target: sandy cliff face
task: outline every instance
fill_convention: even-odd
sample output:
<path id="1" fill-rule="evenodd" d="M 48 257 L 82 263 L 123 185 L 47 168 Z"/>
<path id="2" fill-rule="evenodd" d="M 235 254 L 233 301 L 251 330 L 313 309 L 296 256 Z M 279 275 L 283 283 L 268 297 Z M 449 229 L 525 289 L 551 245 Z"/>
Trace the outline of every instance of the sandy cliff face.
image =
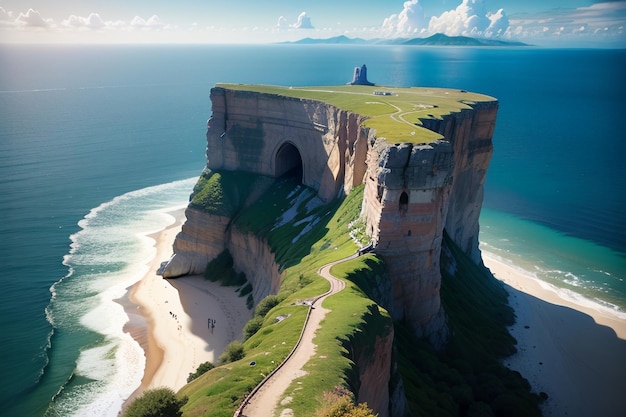
<path id="1" fill-rule="evenodd" d="M 493 151 L 492 137 L 494 132 L 498 106 L 498 102 L 475 103 L 472 110 L 467 110 L 444 119 L 440 125 L 438 132 L 449 138 L 452 145 L 455 160 L 452 187 L 445 227 L 447 232 L 456 244 L 476 262 L 482 264 L 480 253 L 478 246 L 479 218 L 483 200 L 484 186 L 488 167 Z"/>
<path id="2" fill-rule="evenodd" d="M 257 303 L 268 295 L 277 293 L 280 285 L 280 267 L 275 261 L 275 257 L 266 241 L 252 234 L 239 232 L 236 228 L 229 232 L 228 248 L 234 261 L 234 268 L 239 272 L 245 273 L 247 280 L 252 284 L 253 290 L 252 294 L 254 299 L 255 305 Z"/>
<path id="3" fill-rule="evenodd" d="M 393 145 L 382 144 L 370 154 L 363 208 L 369 232 L 376 245 L 376 252 L 383 256 L 387 265 L 391 282 L 394 302 L 390 309 L 390 313 L 394 319 L 406 319 L 419 336 L 427 336 L 437 343 L 446 336 L 445 318 L 440 303 L 439 292 L 441 280 L 439 261 L 443 229 L 448 207 L 454 164 L 452 145 L 446 141 L 439 141 L 428 145 L 399 144 Z M 432 339 L 437 334 L 437 340 Z"/>
<path id="4" fill-rule="evenodd" d="M 366 402 L 371 409 L 380 417 L 390 417 L 389 405 L 390 395 L 388 388 L 393 367 L 392 355 L 393 349 L 393 331 L 388 336 L 377 336 L 374 343 L 374 352 L 369 354 L 361 351 L 359 356 L 355 361 L 359 368 L 359 372 L 360 386 L 357 395 L 357 403 Z"/>
<path id="5" fill-rule="evenodd" d="M 164 278 L 173 278 L 186 275 L 203 274 L 209 261 L 213 259 L 227 248 L 234 260 L 234 269 L 238 272 L 243 272 L 253 288 L 252 294 L 256 304 L 267 295 L 277 293 L 280 285 L 280 267 L 275 261 L 274 255 L 265 241 L 257 236 L 247 233 L 243 233 L 234 228 L 228 228 L 230 218 L 218 216 L 195 209 L 189 207 L 186 211 L 187 217 L 181 232 L 177 235 L 174 245 L 174 254 L 164 269 L 162 274 Z"/>
<path id="6" fill-rule="evenodd" d="M 231 218 L 214 215 L 189 207 L 185 211 L 186 220 L 182 227 L 181 232 L 177 235 L 173 246 L 174 254 L 166 266 L 162 274 L 163 278 L 172 278 L 187 275 L 200 274 L 204 273 L 208 263 L 226 248 L 226 228 Z"/>

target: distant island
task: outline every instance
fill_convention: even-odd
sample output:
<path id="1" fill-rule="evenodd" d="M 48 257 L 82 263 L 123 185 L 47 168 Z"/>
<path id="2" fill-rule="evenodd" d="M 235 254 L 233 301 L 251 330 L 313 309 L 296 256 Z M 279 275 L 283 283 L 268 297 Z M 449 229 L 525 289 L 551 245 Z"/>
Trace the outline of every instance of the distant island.
<path id="1" fill-rule="evenodd" d="M 462 36 L 449 36 L 439 33 L 426 38 L 398 38 L 390 39 L 376 38 L 367 40 L 360 38 L 350 38 L 344 35 L 321 39 L 311 38 L 304 38 L 297 41 L 289 42 L 281 42 L 292 44 L 336 44 L 359 45 L 404 45 L 427 46 L 478 46 L 489 47 L 532 46 L 523 42 L 507 41 L 496 39 L 477 38 Z"/>

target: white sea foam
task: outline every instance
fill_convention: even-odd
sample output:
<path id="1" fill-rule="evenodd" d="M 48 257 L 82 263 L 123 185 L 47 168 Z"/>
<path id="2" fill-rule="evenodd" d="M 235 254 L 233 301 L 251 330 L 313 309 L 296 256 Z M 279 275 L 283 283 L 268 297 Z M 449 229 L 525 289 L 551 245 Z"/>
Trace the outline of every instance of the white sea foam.
<path id="1" fill-rule="evenodd" d="M 103 416 L 117 416 L 125 399 L 129 397 L 140 384 L 145 366 L 145 354 L 129 334 L 123 333 L 109 344 L 86 350 L 82 352 L 78 360 L 76 373 L 100 382 L 93 387 L 95 389 L 85 396 L 87 400 L 73 415 L 80 416 L 92 415 Z"/>
<path id="2" fill-rule="evenodd" d="M 562 299 L 584 307 L 590 308 L 600 312 L 614 316 L 622 320 L 626 320 L 626 312 L 616 305 L 596 298 L 590 298 L 578 292 L 566 288 L 558 287 L 541 279 L 537 272 L 544 270 L 534 265 L 535 272 L 531 271 L 515 262 L 509 258 L 506 258 L 490 251 L 483 249 L 482 253 L 486 256 L 490 257 L 501 263 L 505 264 L 520 274 L 531 280 L 536 281 L 544 290 L 552 292 Z"/>
<path id="3" fill-rule="evenodd" d="M 55 400 L 50 415 L 80 415 L 117 416 L 123 403 L 140 384 L 145 364 L 145 354 L 138 344 L 123 328 L 129 319 L 122 305 L 115 301 L 125 296 L 128 288 L 148 272 L 148 263 L 156 253 L 155 240 L 148 235 L 162 230 L 173 223 L 176 219 L 167 212 L 187 206 L 189 192 L 195 183 L 195 178 L 129 192 L 91 210 L 79 223 L 82 230 L 71 236 L 72 241 L 70 253 L 64 259 L 64 263 L 71 269 L 69 274 L 50 288 L 54 298 L 47 311 L 51 322 L 64 329 L 79 332 L 86 328 L 103 336 L 98 344 L 85 347 L 80 353 L 76 363 L 75 375 L 87 378 L 93 382 L 68 385 Z"/>

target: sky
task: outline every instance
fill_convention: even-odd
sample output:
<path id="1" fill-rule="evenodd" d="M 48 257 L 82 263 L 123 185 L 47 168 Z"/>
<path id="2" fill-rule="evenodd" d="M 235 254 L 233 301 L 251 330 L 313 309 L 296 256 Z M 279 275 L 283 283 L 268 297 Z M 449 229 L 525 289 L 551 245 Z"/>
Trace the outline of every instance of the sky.
<path id="1" fill-rule="evenodd" d="M 541 46 L 556 47 L 595 47 L 626 48 L 626 0 L 613 1 L 583 0 L 277 0 L 237 0 L 231 2 L 217 0 L 0 0 L 0 43 L 265 43 L 297 40 L 304 38 L 327 38 L 340 35 L 356 38 L 426 37 L 438 33 L 519 41 Z"/>

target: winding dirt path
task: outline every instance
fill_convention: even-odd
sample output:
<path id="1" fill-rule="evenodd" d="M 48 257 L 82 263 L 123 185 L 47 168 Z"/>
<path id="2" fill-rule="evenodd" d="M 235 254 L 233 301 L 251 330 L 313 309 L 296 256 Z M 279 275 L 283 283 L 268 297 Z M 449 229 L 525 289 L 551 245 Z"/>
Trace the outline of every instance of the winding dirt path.
<path id="1" fill-rule="evenodd" d="M 358 257 L 355 255 L 333 262 L 322 267 L 318 270 L 318 274 L 330 282 L 330 290 L 314 299 L 310 306 L 308 315 L 303 328 L 300 339 L 288 357 L 251 392 L 248 397 L 235 413 L 234 417 L 266 417 L 273 416 L 278 402 L 293 380 L 307 374 L 303 369 L 304 364 L 315 354 L 316 346 L 313 341 L 316 332 L 320 327 L 320 323 L 329 311 L 321 306 L 326 298 L 344 289 L 345 283 L 330 274 L 331 267 L 337 264 Z"/>

